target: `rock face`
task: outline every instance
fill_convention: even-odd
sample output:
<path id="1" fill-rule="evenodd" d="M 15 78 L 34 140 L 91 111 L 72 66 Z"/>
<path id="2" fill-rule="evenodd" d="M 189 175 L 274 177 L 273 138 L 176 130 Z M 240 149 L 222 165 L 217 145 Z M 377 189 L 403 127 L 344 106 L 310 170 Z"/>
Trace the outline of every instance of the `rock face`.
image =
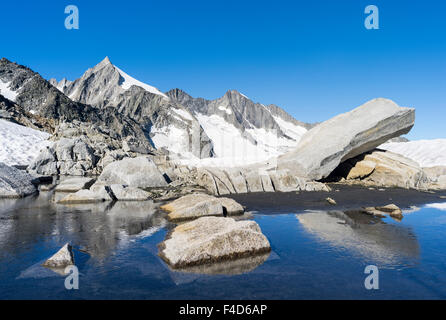
<path id="1" fill-rule="evenodd" d="M 184 107 L 161 92 L 156 88 L 141 82 L 131 77 L 117 67 L 106 57 L 102 62 L 85 72 L 82 77 L 72 82 L 57 83 L 57 88 L 75 101 L 93 106 L 100 110 L 105 110 L 109 108 L 116 110 L 125 117 L 132 119 L 146 130 L 156 148 L 160 149 L 164 147 L 175 153 L 185 153 L 189 152 L 200 158 L 211 157 L 213 152 L 207 136 L 194 116 Z M 123 141 L 123 150 L 128 151 L 143 153 L 139 144 L 139 139 L 134 140 L 130 139 Z"/>
<path id="2" fill-rule="evenodd" d="M 200 168 L 195 171 L 191 169 L 189 175 L 193 177 L 195 183 L 204 188 L 209 192 L 215 195 L 221 195 L 260 192 L 284 192 L 307 191 L 329 191 L 329 188 L 323 183 L 312 181 L 307 178 L 299 177 L 289 170 L 261 170 L 250 166 L 245 168 L 228 168 L 224 169 L 206 168 Z"/>
<path id="3" fill-rule="evenodd" d="M 136 188 L 143 188 L 164 187 L 168 185 L 166 179 L 151 159 L 145 156 L 133 158 L 126 158 L 122 160 L 113 162 L 107 165 L 98 179 L 99 183 L 110 185 L 115 184 L 121 184 Z"/>
<path id="4" fill-rule="evenodd" d="M 242 221 L 236 222 L 233 218 L 210 217 L 202 217 L 202 218 L 177 226 L 173 231 L 170 238 L 161 243 L 159 254 L 166 262 L 174 268 L 179 268 L 215 262 L 240 258 L 263 253 L 270 251 L 270 245 L 268 240 L 262 233 L 257 223 L 253 221 Z"/>
<path id="5" fill-rule="evenodd" d="M 370 186 L 387 187 L 397 187 L 409 189 L 428 189 L 431 183 L 427 176 L 417 163 L 401 155 L 387 151 L 376 150 L 346 161 L 339 166 L 332 174 L 341 177 L 346 177 L 347 181 L 356 182 Z"/>
<path id="6" fill-rule="evenodd" d="M 235 90 L 228 91 L 220 98 L 213 100 L 208 100 L 201 98 L 193 98 L 185 92 L 179 89 L 174 89 L 166 93 L 170 98 L 185 107 L 189 112 L 195 116 L 210 138 L 217 156 L 226 156 L 230 153 L 225 146 L 227 143 L 252 144 L 253 146 L 265 144 L 265 150 L 275 144 L 274 148 L 276 152 L 285 152 L 296 146 L 297 142 L 306 131 L 309 125 L 296 120 L 279 107 L 274 105 L 266 106 L 262 104 L 254 102 L 244 95 Z M 230 139 L 229 135 L 223 135 L 219 129 L 223 130 L 227 133 L 229 129 L 233 135 L 237 137 L 233 141 L 225 139 Z M 266 143 L 264 140 L 274 135 L 277 138 Z M 279 146 L 278 140 L 287 142 Z M 246 155 L 234 151 L 239 157 Z M 261 131 L 268 133 L 263 135 Z"/>
<path id="7" fill-rule="evenodd" d="M 303 136 L 296 149 L 278 157 L 278 169 L 289 169 L 298 176 L 303 176 L 313 180 L 319 180 L 328 176 L 340 163 L 368 151 L 372 150 L 390 139 L 408 133 L 414 124 L 415 116 L 415 109 L 400 107 L 392 101 L 380 98 L 371 101 L 349 112 L 337 116 L 314 127 Z"/>
<path id="8" fill-rule="evenodd" d="M 10 167 L 0 162 L 0 198 L 18 198 L 27 196 L 33 194 L 37 192 L 37 187 L 33 184 L 34 178 L 26 172 L 20 170 L 13 167 Z"/>
<path id="9" fill-rule="evenodd" d="M 72 246 L 67 243 L 55 254 L 43 263 L 43 266 L 53 268 L 63 268 L 70 265 L 74 265 L 74 259 L 72 251 Z"/>
<path id="10" fill-rule="evenodd" d="M 238 203 L 235 200 L 227 198 L 218 198 L 204 194 L 190 194 L 192 195 L 187 195 L 160 207 L 162 209 L 169 212 L 169 220 L 177 222 L 181 221 L 194 219 L 206 216 L 230 216 L 243 214 L 244 208 Z"/>

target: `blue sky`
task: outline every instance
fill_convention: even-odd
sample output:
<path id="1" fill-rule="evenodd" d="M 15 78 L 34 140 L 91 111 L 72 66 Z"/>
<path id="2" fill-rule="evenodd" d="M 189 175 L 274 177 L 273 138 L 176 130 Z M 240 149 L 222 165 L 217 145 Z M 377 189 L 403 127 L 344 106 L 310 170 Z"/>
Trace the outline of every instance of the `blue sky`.
<path id="1" fill-rule="evenodd" d="M 444 20 L 446 2 L 438 0 L 410 1 L 385 0 L 291 1 L 232 0 L 180 1 L 91 1 L 59 0 L 53 1 L 2 2 L 0 55 L 30 67 L 48 79 L 52 77 L 74 79 L 107 56 L 120 68 L 137 79 L 155 86 L 164 91 L 174 88 L 181 88 L 192 95 L 212 99 L 222 96 L 229 89 L 237 89 L 255 101 L 267 104 L 274 103 L 282 107 L 299 120 L 310 122 L 323 121 L 339 113 L 347 111 L 375 97 L 384 97 L 392 99 L 402 106 L 411 106 L 417 109 L 416 126 L 409 135 L 410 139 L 445 138 L 446 92 L 446 26 Z M 364 8 L 371 3 L 379 7 L 380 13 L 380 30 L 367 30 L 364 26 Z M 65 30 L 65 5 L 76 4 L 80 12 L 80 30 Z"/>

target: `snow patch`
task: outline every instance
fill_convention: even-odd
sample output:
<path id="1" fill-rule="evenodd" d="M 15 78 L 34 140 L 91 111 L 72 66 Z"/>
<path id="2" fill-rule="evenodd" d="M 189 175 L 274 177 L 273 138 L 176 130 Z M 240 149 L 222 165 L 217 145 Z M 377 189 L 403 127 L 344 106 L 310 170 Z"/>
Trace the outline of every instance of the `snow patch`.
<path id="1" fill-rule="evenodd" d="M 434 203 L 430 204 L 427 204 L 426 207 L 430 208 L 434 208 L 439 210 L 446 211 L 446 203 Z"/>
<path id="2" fill-rule="evenodd" d="M 164 94 L 154 87 L 139 81 L 130 76 L 117 67 L 115 66 L 114 66 L 120 74 L 123 77 L 124 81 L 121 85 L 122 88 L 126 90 L 130 89 L 132 85 L 138 86 L 149 92 L 154 94 L 163 96 L 164 98 L 169 100 L 169 98 Z"/>
<path id="3" fill-rule="evenodd" d="M 182 109 L 180 109 L 172 108 L 173 111 L 185 119 L 190 120 L 188 121 L 193 121 L 193 119 L 191 115 L 191 114 L 186 111 Z"/>
<path id="4" fill-rule="evenodd" d="M 274 119 L 284 133 L 288 136 L 297 141 L 300 141 L 301 137 L 307 132 L 307 129 L 301 126 L 296 125 L 290 122 L 286 121 L 281 118 L 277 116 L 273 116 Z"/>
<path id="5" fill-rule="evenodd" d="M 218 109 L 222 111 L 227 112 L 225 113 L 229 115 L 232 114 L 232 110 L 228 107 L 223 106 L 219 106 Z"/>
<path id="6" fill-rule="evenodd" d="M 170 127 L 158 128 L 154 128 L 152 131 L 153 135 L 151 137 L 156 149 L 165 148 L 171 152 L 178 153 L 186 157 L 187 157 L 190 149 L 189 146 L 189 137 L 188 133 L 184 130 L 178 128 L 173 125 L 168 126 Z"/>
<path id="7" fill-rule="evenodd" d="M 400 154 L 417 162 L 422 167 L 446 166 L 446 139 L 437 139 L 433 140 L 423 140 L 404 142 L 398 142 L 386 143 L 380 146 L 379 148 Z"/>
<path id="8" fill-rule="evenodd" d="M 0 94 L 4 96 L 6 98 L 14 102 L 15 102 L 17 96 L 17 92 L 12 90 L 9 88 L 10 84 L 10 82 L 3 82 L 1 79 L 0 81 Z"/>
<path id="9" fill-rule="evenodd" d="M 47 146 L 51 145 L 51 142 L 46 140 L 50 136 L 48 133 L 40 131 L 0 119 L 0 161 L 8 165 L 28 165 L 36 158 L 39 153 L 39 151 Z"/>

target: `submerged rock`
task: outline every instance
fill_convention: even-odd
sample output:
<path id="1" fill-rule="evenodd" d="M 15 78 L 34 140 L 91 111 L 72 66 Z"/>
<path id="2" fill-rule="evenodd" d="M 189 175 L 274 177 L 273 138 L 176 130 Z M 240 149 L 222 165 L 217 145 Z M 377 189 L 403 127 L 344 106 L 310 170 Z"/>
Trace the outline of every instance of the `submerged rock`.
<path id="1" fill-rule="evenodd" d="M 70 265 L 74 265 L 74 259 L 72 251 L 72 246 L 67 243 L 55 254 L 43 263 L 43 266 L 53 268 L 63 268 Z"/>
<path id="2" fill-rule="evenodd" d="M 0 162 L 0 198 L 19 198 L 27 196 L 33 194 L 37 192 L 37 188 L 33 183 L 34 177 L 25 172 L 13 167 L 8 166 Z"/>
<path id="3" fill-rule="evenodd" d="M 160 208 L 169 212 L 168 218 L 172 221 L 181 221 L 199 218 L 206 216 L 225 216 L 240 215 L 244 213 L 244 208 L 234 200 L 229 198 L 216 198 L 216 197 L 204 194 L 190 194 L 164 205 Z"/>
<path id="4" fill-rule="evenodd" d="M 109 185 L 116 184 L 128 185 L 130 187 L 141 188 L 164 187 L 168 185 L 166 179 L 151 159 L 145 155 L 140 157 L 132 158 L 126 158 L 122 160 L 113 162 L 106 166 L 98 179 L 98 182 Z"/>
<path id="5" fill-rule="evenodd" d="M 300 141 L 296 149 L 279 157 L 278 164 L 278 169 L 287 169 L 299 176 L 303 176 L 313 180 L 319 180 L 328 176 L 340 163 L 377 147 L 392 138 L 408 133 L 414 124 L 415 116 L 415 110 L 411 108 L 404 108 L 389 100 L 380 98 L 371 101 L 349 112 L 339 115 L 316 126 L 307 132 Z"/>
<path id="6" fill-rule="evenodd" d="M 159 245 L 159 255 L 170 265 L 174 268 L 178 268 L 236 259 L 268 252 L 271 250 L 269 241 L 262 233 L 257 223 L 253 221 L 236 221 L 232 218 L 212 217 L 202 217 L 202 218 L 177 226 L 173 231 L 170 237 Z"/>

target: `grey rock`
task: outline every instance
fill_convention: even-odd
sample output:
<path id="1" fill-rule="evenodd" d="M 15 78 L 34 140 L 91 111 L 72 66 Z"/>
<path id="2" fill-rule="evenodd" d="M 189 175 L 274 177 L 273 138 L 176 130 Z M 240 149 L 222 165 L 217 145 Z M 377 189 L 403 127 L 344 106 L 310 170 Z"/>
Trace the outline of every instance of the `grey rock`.
<path id="1" fill-rule="evenodd" d="M 296 149 L 278 157 L 278 169 L 289 169 L 298 176 L 302 176 L 314 180 L 319 180 L 328 176 L 340 163 L 373 149 L 392 138 L 408 133 L 414 124 L 415 116 L 415 110 L 410 108 L 403 108 L 389 100 L 380 98 L 371 101 L 347 113 L 339 115 L 316 126 L 305 134 L 300 141 Z"/>
<path id="2" fill-rule="evenodd" d="M 210 217 L 202 217 L 202 218 L 177 226 L 173 231 L 169 238 L 160 244 L 159 254 L 168 264 L 174 268 L 180 268 L 189 266 L 200 265 L 251 256 L 268 252 L 271 250 L 269 241 L 262 233 L 257 223 L 253 221 L 236 221 L 232 218 Z"/>
<path id="3" fill-rule="evenodd" d="M 122 160 L 113 162 L 105 167 L 102 173 L 98 178 L 98 182 L 110 185 L 117 184 L 128 185 L 129 187 L 142 188 L 164 187 L 168 185 L 164 176 L 150 158 L 146 156 L 140 156 L 142 157 L 130 158 L 126 158 Z"/>
<path id="4" fill-rule="evenodd" d="M 83 189 L 88 189 L 92 186 L 96 179 L 84 177 L 72 177 L 74 178 L 69 178 L 65 179 L 58 184 L 55 190 L 57 192 L 76 192 Z"/>
<path id="5" fill-rule="evenodd" d="M 19 198 L 27 196 L 33 194 L 37 192 L 37 188 L 33 183 L 35 178 L 27 173 L 13 167 L 10 167 L 0 162 L 0 198 Z"/>
<path id="6" fill-rule="evenodd" d="M 113 199 L 107 190 L 106 186 L 103 186 L 92 189 L 86 189 L 80 190 L 74 193 L 70 193 L 56 203 L 63 204 L 81 204 L 101 202 L 108 201 L 112 201 Z"/>
<path id="7" fill-rule="evenodd" d="M 135 188 L 124 185 L 118 184 L 114 184 L 110 186 L 111 191 L 118 201 L 144 201 L 150 199 L 150 195 L 149 193 L 138 188 Z"/>
<path id="8" fill-rule="evenodd" d="M 244 208 L 234 200 L 229 198 L 217 198 L 213 196 L 204 194 L 189 194 L 164 205 L 160 208 L 170 213 L 168 214 L 169 219 L 176 222 L 181 221 L 199 218 L 205 216 L 211 216 L 240 215 L 244 213 Z"/>

